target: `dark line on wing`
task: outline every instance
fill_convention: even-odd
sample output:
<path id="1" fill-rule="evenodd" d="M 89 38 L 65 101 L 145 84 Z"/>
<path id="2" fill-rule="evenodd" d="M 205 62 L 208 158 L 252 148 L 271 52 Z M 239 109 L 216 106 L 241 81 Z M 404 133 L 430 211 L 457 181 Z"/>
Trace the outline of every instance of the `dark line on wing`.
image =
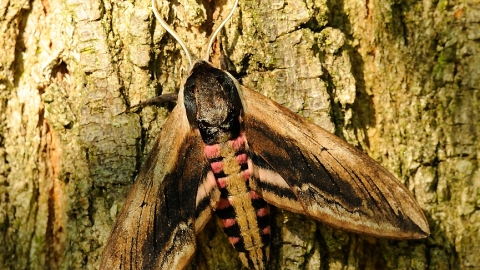
<path id="1" fill-rule="evenodd" d="M 385 212 L 389 217 L 392 213 L 395 216 L 397 216 L 389 203 L 387 199 L 382 192 L 371 178 L 366 176 L 364 178 L 376 192 L 376 194 L 379 198 L 378 197 L 379 201 L 376 200 L 369 191 L 366 187 L 364 182 L 361 177 L 358 177 L 354 172 L 354 174 L 359 180 L 364 187 L 366 192 L 372 200 L 378 210 L 385 214 L 381 215 L 386 217 Z M 388 207 L 393 210 L 391 211 L 385 211 L 386 207 L 383 207 L 384 204 L 388 205 Z"/>
<path id="2" fill-rule="evenodd" d="M 395 211 L 389 204 L 387 199 L 382 191 L 378 187 L 373 179 L 367 174 L 362 174 L 363 178 L 361 177 L 353 170 L 350 171 L 345 167 L 332 155 L 331 155 L 344 169 L 352 178 L 356 178 L 358 183 L 363 187 L 364 193 L 368 194 L 371 199 L 377 208 L 379 212 L 386 213 L 389 217 L 392 213 L 396 217 Z M 379 201 L 376 200 L 369 191 L 369 189 L 365 186 L 367 182 L 376 192 L 375 194 L 379 197 Z M 384 203 L 387 204 L 392 211 L 385 211 L 383 205 Z M 380 165 L 374 164 L 372 166 L 378 166 Z M 402 214 L 403 216 L 403 212 L 399 212 Z M 381 216 L 386 216 L 385 214 Z M 383 203 L 382 201 L 383 198 Z"/>
<path id="3" fill-rule="evenodd" d="M 356 177 L 352 177 L 353 180 L 355 178 L 360 179 L 354 172 L 353 170 L 350 171 L 349 171 L 347 167 L 344 166 L 342 162 L 341 162 L 333 155 L 327 150 L 328 151 L 326 151 L 331 158 L 336 161 L 339 166 L 343 168 L 343 170 L 349 174 L 351 177 L 352 175 L 351 171 L 352 171 L 355 176 Z M 335 171 L 331 165 L 330 168 L 332 168 L 332 171 Z M 337 173 L 338 178 L 340 178 L 341 180 L 341 178 Z M 315 156 L 315 157 L 317 160 L 319 159 Z"/>
<path id="4" fill-rule="evenodd" d="M 342 198 L 344 197 L 342 190 L 336 182 L 336 180 L 335 179 L 342 179 L 339 175 L 337 171 L 331 166 L 330 165 L 331 170 L 328 170 L 325 166 L 319 159 L 317 156 L 318 155 L 313 155 L 318 164 L 320 165 L 331 181 L 330 181 L 334 187 L 338 190 Z M 333 171 L 337 177 L 338 178 L 336 178 L 332 175 L 331 171 Z M 338 161 L 337 162 L 338 164 Z"/>
<path id="5" fill-rule="evenodd" d="M 281 197 L 286 198 L 297 201 L 298 200 L 296 196 L 291 189 L 287 189 L 262 181 L 259 179 L 254 178 L 256 181 L 260 186 L 262 190 L 276 195 L 277 197 Z"/>
<path id="6" fill-rule="evenodd" d="M 310 162 L 308 162 L 312 159 L 307 158 L 303 153 L 303 152 L 298 146 L 294 145 L 295 147 L 296 152 L 300 154 L 300 155 L 303 160 L 303 164 L 306 164 L 309 170 L 312 175 L 316 175 L 314 173 L 314 169 L 313 171 L 311 165 L 310 167 Z"/>
<path id="7" fill-rule="evenodd" d="M 356 190 L 364 191 L 363 194 L 366 194 L 375 205 L 379 211 L 384 212 L 383 207 L 380 206 L 375 198 L 370 193 L 364 182 L 363 183 L 362 178 L 357 175 L 354 170 L 348 170 L 348 168 L 343 165 L 336 157 L 329 152 L 327 151 L 331 158 L 335 160 L 339 166 L 341 166 L 345 172 L 347 172 L 350 177 L 354 180 L 356 179 L 358 181 L 353 181 L 358 184 L 356 185 L 361 185 Z M 366 179 L 368 182 L 373 183 L 373 187 L 377 190 L 377 194 L 381 194 L 381 196 L 386 201 L 384 202 L 388 202 L 383 195 L 383 194 L 374 183 L 373 181 L 369 181 Z M 362 211 L 359 209 L 351 211 L 347 211 L 353 213 L 358 212 L 364 214 L 368 216 L 365 212 L 366 211 Z"/>
<path id="8" fill-rule="evenodd" d="M 320 192 L 317 191 L 316 188 L 320 188 L 320 191 L 322 187 L 318 187 L 314 185 L 310 185 L 310 186 L 315 188 L 309 188 L 310 192 L 314 192 L 315 193 L 314 197 L 316 195 L 322 197 L 327 203 L 336 205 L 340 205 L 345 211 L 349 213 L 354 213 L 358 211 L 354 210 L 352 211 L 348 209 L 342 204 L 339 201 L 334 198 L 337 197 L 348 199 L 352 199 L 350 198 L 346 198 L 341 189 L 336 182 L 334 177 L 318 159 L 316 155 L 314 155 L 314 156 L 318 163 L 323 169 L 324 171 L 331 181 L 330 181 L 332 184 L 336 189 L 340 195 L 330 192 L 329 193 L 333 195 L 333 199 L 328 198 Z M 342 178 L 337 175 L 339 179 L 343 179 Z M 336 172 L 335 170 L 332 171 Z M 356 208 L 356 206 L 353 207 Z"/>
<path id="9" fill-rule="evenodd" d="M 253 152 L 251 151 L 250 150 L 247 154 L 247 156 L 251 159 L 253 164 L 258 167 L 263 169 L 267 169 L 273 171 L 273 170 L 272 166 L 268 164 L 265 160 Z"/>
<path id="10" fill-rule="evenodd" d="M 210 200 L 211 200 L 210 196 L 211 194 L 209 193 L 201 200 L 197 206 L 195 213 L 195 219 L 197 219 L 203 211 L 205 211 L 206 208 L 210 206 Z"/>
<path id="11" fill-rule="evenodd" d="M 254 165 L 255 166 L 256 166 L 263 169 L 269 170 L 277 174 L 279 174 L 274 170 L 272 165 L 266 161 L 266 159 L 256 153 L 252 151 L 248 151 L 248 156 L 251 160 Z M 262 182 L 261 179 L 255 178 L 252 174 L 251 178 L 252 178 L 256 179 L 258 183 L 266 184 L 266 183 Z M 268 137 L 268 134 L 263 133 L 266 134 L 264 135 Z M 284 176 L 280 176 L 286 180 L 284 177 Z M 267 185 L 271 186 L 272 185 L 268 184 Z M 297 199 L 297 197 L 294 198 Z"/>

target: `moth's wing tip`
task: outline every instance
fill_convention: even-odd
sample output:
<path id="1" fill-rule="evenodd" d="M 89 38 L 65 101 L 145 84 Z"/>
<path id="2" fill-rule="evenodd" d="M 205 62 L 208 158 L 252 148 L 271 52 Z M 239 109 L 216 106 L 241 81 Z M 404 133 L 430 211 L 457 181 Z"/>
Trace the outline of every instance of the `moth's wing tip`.
<path id="1" fill-rule="evenodd" d="M 415 239 L 424 239 L 428 237 L 431 233 L 430 229 L 429 224 L 425 216 L 423 214 L 423 219 L 421 220 L 417 220 L 416 225 L 417 223 L 418 228 L 419 229 L 414 232 L 413 233 L 412 238 Z"/>

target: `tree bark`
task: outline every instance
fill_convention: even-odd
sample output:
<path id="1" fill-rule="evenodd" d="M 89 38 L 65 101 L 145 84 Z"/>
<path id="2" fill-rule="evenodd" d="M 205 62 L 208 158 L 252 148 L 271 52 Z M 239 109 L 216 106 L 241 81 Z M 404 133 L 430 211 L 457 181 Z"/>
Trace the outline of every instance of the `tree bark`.
<path id="1" fill-rule="evenodd" d="M 479 167 L 480 103 L 480 1 L 365 1 L 244 0 L 222 34 L 222 45 L 242 83 L 266 95 L 360 148 L 382 164 L 410 189 L 427 215 L 432 234 L 424 241 L 394 241 L 362 236 L 337 230 L 308 218 L 277 209 L 272 210 L 273 236 L 269 269 L 480 269 L 480 171 Z M 98 269 L 103 249 L 123 202 L 171 107 L 147 107 L 138 113 L 124 113 L 128 107 L 160 94 L 177 92 L 188 69 L 188 63 L 180 47 L 153 18 L 149 0 L 131 1 L 65 0 L 4 1 L 0 5 L 0 251 L 0 269 Z M 183 0 L 176 2 L 158 1 L 159 10 L 187 43 L 194 56 L 203 57 L 209 36 L 228 12 L 233 1 L 204 1 Z M 242 267 L 237 255 L 213 219 L 198 237 L 197 253 L 191 263 L 190 269 L 238 269 Z"/>

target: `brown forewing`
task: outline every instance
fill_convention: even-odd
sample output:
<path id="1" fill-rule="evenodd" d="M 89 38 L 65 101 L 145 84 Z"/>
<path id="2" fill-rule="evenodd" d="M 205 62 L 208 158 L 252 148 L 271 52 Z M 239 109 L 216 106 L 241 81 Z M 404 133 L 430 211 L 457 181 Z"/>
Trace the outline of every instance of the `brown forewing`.
<path id="1" fill-rule="evenodd" d="M 176 106 L 164 125 L 154 146 L 148 158 L 143 165 L 136 182 L 130 192 L 120 215 L 115 225 L 104 252 L 100 269 L 182 269 L 187 265 L 195 250 L 195 227 L 194 223 L 195 201 L 198 186 L 204 176 L 206 164 L 203 153 L 203 145 L 198 130 L 191 129 L 187 121 L 183 104 Z"/>
<path id="2" fill-rule="evenodd" d="M 375 236 L 396 239 L 416 239 L 426 237 L 429 233 L 429 227 L 422 210 L 408 190 L 389 172 L 365 154 L 341 139 L 283 107 L 277 103 L 250 89 L 242 87 L 245 110 L 244 124 L 250 150 L 264 163 L 258 165 L 253 158 L 253 176 L 259 178 L 257 182 L 261 192 L 266 193 L 265 199 L 272 204 L 297 212 L 302 212 L 332 226 L 349 231 Z M 295 199 L 289 191 L 282 195 L 282 190 L 287 191 L 287 185 L 296 197 L 298 203 L 292 203 Z"/>

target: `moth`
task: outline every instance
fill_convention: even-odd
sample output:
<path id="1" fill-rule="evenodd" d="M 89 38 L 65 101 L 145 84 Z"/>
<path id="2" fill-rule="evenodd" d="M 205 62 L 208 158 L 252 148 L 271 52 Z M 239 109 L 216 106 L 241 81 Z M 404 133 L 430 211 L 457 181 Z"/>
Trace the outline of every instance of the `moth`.
<path id="1" fill-rule="evenodd" d="M 196 246 L 196 236 L 215 213 L 220 219 L 224 230 L 233 246 L 238 250 L 241 262 L 251 269 L 264 269 L 268 259 L 268 247 L 270 239 L 269 204 L 297 213 L 306 215 L 336 228 L 366 235 L 395 239 L 420 239 L 429 236 L 429 227 L 423 212 L 411 194 L 394 176 L 364 153 L 337 137 L 264 96 L 239 84 L 228 72 L 216 68 L 205 60 L 197 60 L 191 66 L 188 77 L 178 95 L 177 103 L 163 127 L 130 192 L 105 248 L 100 269 L 184 269 L 194 254 Z M 157 19 L 181 44 L 191 62 L 188 51 L 183 43 L 157 14 L 153 0 L 152 7 Z M 235 7 L 212 36 L 209 47 L 218 32 L 234 12 Z"/>

